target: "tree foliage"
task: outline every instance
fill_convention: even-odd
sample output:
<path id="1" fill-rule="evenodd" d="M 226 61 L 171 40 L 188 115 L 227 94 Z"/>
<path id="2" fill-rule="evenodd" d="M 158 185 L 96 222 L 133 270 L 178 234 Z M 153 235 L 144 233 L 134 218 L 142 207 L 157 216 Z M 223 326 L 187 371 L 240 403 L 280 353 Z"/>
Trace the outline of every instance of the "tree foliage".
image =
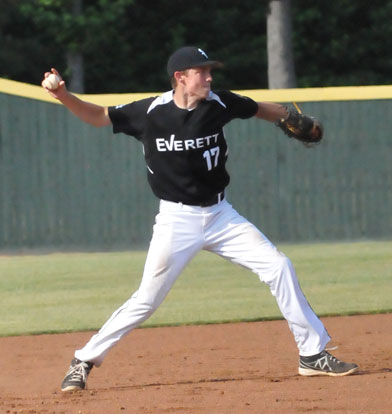
<path id="1" fill-rule="evenodd" d="M 392 56 L 389 50 L 389 44 L 392 34 L 392 0 L 374 0 L 370 3 L 366 0 L 346 0 L 323 2 L 315 2 L 311 0 L 297 0 L 293 2 L 295 59 L 297 71 L 299 75 L 299 86 L 304 87 L 385 84 L 392 84 Z"/>
<path id="2" fill-rule="evenodd" d="M 177 0 L 148 2 L 141 0 L 83 0 L 83 13 L 76 18 L 72 13 L 73 0 L 3 0 L 0 18 L 0 77 L 36 84 L 40 83 L 43 73 L 54 66 L 67 78 L 66 54 L 71 50 L 84 53 L 86 92 L 95 93 L 143 91 L 163 91 L 169 87 L 166 71 L 166 61 L 171 52 L 181 45 L 194 44 L 206 49 L 210 56 L 225 61 L 225 69 L 215 72 L 214 81 L 215 87 L 227 87 L 233 89 L 250 89 L 267 88 L 266 13 L 268 1 L 241 0 L 241 4 L 233 0 L 200 0 L 194 3 Z M 330 2 L 315 2 L 311 0 L 292 0 L 293 47 L 298 87 L 347 85 L 392 84 L 392 58 L 389 52 L 389 40 L 391 36 L 392 0 L 372 0 L 371 8 L 366 0 Z"/>

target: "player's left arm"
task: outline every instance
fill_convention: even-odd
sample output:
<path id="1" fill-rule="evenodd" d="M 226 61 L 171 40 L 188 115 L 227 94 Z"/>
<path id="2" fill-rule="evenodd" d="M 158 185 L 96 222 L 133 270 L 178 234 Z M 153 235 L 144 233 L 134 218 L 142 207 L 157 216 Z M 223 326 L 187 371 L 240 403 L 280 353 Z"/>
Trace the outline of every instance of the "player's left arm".
<path id="1" fill-rule="evenodd" d="M 288 112 L 287 107 L 277 103 L 269 102 L 257 102 L 258 109 L 255 115 L 257 118 L 272 122 L 276 122 L 279 120 L 288 116 Z"/>

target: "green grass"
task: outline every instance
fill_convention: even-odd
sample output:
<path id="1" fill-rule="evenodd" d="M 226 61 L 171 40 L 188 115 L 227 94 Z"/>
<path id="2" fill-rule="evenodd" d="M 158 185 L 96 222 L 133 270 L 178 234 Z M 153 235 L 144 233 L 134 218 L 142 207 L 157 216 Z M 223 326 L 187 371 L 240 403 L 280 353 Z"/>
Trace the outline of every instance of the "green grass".
<path id="1" fill-rule="evenodd" d="M 141 278 L 146 252 L 119 252 L 115 253 L 57 253 L 41 255 L 0 255 L 0 336 L 50 332 L 63 332 L 98 329 L 106 320 L 137 288 Z M 392 242 L 358 242 L 354 243 L 324 243 L 278 246 L 294 263 L 303 290 L 316 313 L 320 316 L 346 314 L 392 312 Z M 143 326 L 227 322 L 231 321 L 273 319 L 282 317 L 267 286 L 261 283 L 255 274 L 209 253 L 201 252 L 182 274 L 167 298 L 158 310 Z"/>

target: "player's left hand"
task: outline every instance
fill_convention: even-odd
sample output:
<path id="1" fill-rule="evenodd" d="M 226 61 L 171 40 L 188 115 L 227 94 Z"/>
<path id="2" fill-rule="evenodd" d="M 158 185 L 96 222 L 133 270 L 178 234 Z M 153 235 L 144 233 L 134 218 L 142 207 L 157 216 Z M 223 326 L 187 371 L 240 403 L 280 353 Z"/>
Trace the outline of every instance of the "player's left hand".
<path id="1" fill-rule="evenodd" d="M 320 121 L 313 117 L 302 114 L 297 111 L 292 109 L 288 109 L 288 117 L 280 119 L 275 123 L 283 130 L 283 132 L 291 138 L 294 138 L 302 142 L 307 146 L 312 146 L 319 143 L 323 137 L 323 127 Z"/>
<path id="2" fill-rule="evenodd" d="M 315 118 L 311 118 L 313 119 L 313 127 L 311 131 L 310 130 L 310 134 L 312 138 L 315 142 L 320 142 L 323 137 L 323 126 L 320 121 Z"/>

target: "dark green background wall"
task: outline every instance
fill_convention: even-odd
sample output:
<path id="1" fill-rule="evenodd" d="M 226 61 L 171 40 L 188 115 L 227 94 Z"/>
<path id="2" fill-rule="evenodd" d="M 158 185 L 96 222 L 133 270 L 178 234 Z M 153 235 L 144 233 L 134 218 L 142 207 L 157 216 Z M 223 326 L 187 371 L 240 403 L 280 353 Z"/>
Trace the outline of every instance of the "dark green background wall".
<path id="1" fill-rule="evenodd" d="M 1 93 L 0 98 L 0 249 L 29 248 L 90 249 L 142 248 L 148 246 L 158 202 L 148 187 L 141 145 L 134 139 L 121 134 L 113 135 L 110 128 L 97 129 L 81 123 L 62 106 Z M 370 238 L 392 238 L 392 142 L 388 126 L 392 117 L 392 100 L 301 103 L 303 111 L 321 118 L 325 127 L 325 138 L 319 146 L 309 149 L 298 142 L 289 139 L 274 125 L 254 119 L 232 122 L 226 129 L 226 137 L 229 143 L 229 159 L 228 168 L 232 178 L 228 191 L 228 198 L 238 211 L 256 224 L 272 241 L 313 241 Z"/>

